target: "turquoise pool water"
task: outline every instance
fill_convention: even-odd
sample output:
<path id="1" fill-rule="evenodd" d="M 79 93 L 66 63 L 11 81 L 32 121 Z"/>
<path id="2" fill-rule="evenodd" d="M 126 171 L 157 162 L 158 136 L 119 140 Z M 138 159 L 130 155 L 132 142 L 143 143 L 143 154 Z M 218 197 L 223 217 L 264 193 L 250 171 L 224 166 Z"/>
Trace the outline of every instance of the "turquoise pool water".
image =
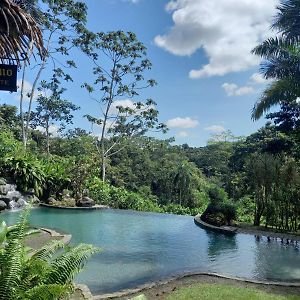
<path id="1" fill-rule="evenodd" d="M 211 272 L 216 272 L 228 275 L 265 280 L 288 281 L 300 280 L 300 253 L 298 248 L 290 245 L 286 246 L 274 241 L 268 243 L 266 239 L 257 242 L 254 236 L 241 234 L 234 236 L 227 236 L 202 229 L 195 225 L 192 217 L 140 212 L 113 210 L 79 211 L 40 208 L 32 210 L 30 221 L 32 225 L 52 228 L 72 234 L 72 243 L 89 243 L 102 247 L 102 252 L 96 255 L 88 262 L 87 266 L 77 279 L 77 281 L 87 284 L 93 293 L 103 293 L 116 291 L 179 274 L 196 271 Z M 0 220 L 4 220 L 12 225 L 18 217 L 19 212 L 8 212 L 0 215 Z"/>

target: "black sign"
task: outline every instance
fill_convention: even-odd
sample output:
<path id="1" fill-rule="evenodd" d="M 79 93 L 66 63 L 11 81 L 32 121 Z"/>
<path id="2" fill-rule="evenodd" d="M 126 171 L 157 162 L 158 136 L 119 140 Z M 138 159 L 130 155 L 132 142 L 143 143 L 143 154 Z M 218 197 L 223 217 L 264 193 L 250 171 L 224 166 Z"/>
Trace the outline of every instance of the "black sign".
<path id="1" fill-rule="evenodd" d="M 15 65 L 10 65 L 0 64 L 0 90 L 3 90 L 12 92 L 16 92 L 17 90 L 17 66 Z"/>

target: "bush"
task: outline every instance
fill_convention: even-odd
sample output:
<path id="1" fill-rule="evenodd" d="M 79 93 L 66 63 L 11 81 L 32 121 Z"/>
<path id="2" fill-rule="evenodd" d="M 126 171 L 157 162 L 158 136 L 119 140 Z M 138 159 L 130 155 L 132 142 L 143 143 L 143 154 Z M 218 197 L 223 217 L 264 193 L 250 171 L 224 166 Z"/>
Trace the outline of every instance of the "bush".
<path id="1" fill-rule="evenodd" d="M 1 165 L 1 173 L 6 175 L 12 177 L 16 183 L 19 189 L 26 192 L 30 188 L 34 188 L 36 194 L 40 196 L 43 192 L 43 190 L 45 183 L 45 175 L 42 163 L 38 159 L 33 156 L 29 155 L 23 156 L 10 156 L 3 159 Z"/>
<path id="2" fill-rule="evenodd" d="M 236 219 L 236 206 L 231 203 L 225 203 L 217 204 L 210 203 L 207 208 L 204 212 L 201 217 L 202 220 L 208 223 L 216 226 L 231 225 L 232 221 Z"/>
<path id="3" fill-rule="evenodd" d="M 52 156 L 51 159 L 44 162 L 44 169 L 46 182 L 44 192 L 44 197 L 48 199 L 50 196 L 54 196 L 54 198 L 58 198 L 64 189 L 69 189 L 70 183 L 71 181 L 68 170 L 68 166 L 69 160 L 61 158 Z"/>
<path id="4" fill-rule="evenodd" d="M 6 155 L 13 155 L 13 154 L 22 152 L 22 143 L 16 140 L 12 132 L 8 131 L 1 131 L 0 134 L 0 156 L 2 160 Z"/>
<path id="5" fill-rule="evenodd" d="M 86 181 L 85 188 L 89 190 L 89 194 L 92 199 L 98 204 L 107 205 L 111 205 L 110 202 L 110 185 L 106 183 L 103 183 L 101 179 L 95 176 Z"/>
<path id="6" fill-rule="evenodd" d="M 189 208 L 181 206 L 182 205 L 174 204 L 170 204 L 163 206 L 163 208 L 164 212 L 169 213 L 180 215 L 191 215 L 191 210 Z"/>
<path id="7" fill-rule="evenodd" d="M 227 192 L 226 194 L 225 190 L 216 186 L 213 186 L 209 189 L 208 194 L 210 201 L 211 204 L 218 205 L 218 204 L 226 202 L 228 199 Z"/>

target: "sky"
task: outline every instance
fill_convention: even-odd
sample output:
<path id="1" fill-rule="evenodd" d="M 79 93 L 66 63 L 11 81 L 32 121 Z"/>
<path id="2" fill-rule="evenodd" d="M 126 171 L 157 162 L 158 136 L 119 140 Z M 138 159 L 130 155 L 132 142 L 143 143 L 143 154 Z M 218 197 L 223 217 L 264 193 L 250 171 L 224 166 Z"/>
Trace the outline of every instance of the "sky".
<path id="1" fill-rule="evenodd" d="M 157 137 L 164 138 L 175 137 L 177 144 L 187 143 L 191 146 L 204 146 L 211 135 L 227 130 L 238 136 L 245 136 L 251 134 L 264 125 L 265 119 L 254 123 L 251 119 L 251 110 L 268 83 L 259 73 L 260 58 L 250 53 L 252 49 L 262 41 L 273 34 L 269 29 L 279 0 L 150 0 L 84 0 L 88 7 L 88 28 L 94 31 L 105 31 L 120 30 L 136 32 L 137 38 L 148 48 L 148 57 L 154 66 L 147 76 L 156 80 L 159 85 L 144 92 L 140 97 L 150 97 L 157 102 L 160 121 L 169 125 L 169 133 Z M 85 56 L 78 54 L 73 58 L 79 66 L 74 76 L 74 83 L 68 87 L 67 98 L 82 107 L 75 115 L 74 126 L 90 129 L 88 122 L 81 117 L 85 114 L 93 114 L 96 118 L 101 109 L 80 86 L 84 82 L 91 79 L 91 68 Z M 0 102 L 18 105 L 17 94 L 0 93 Z M 32 80 L 29 75 L 26 84 L 30 87 Z M 127 99 L 118 99 L 126 103 Z"/>

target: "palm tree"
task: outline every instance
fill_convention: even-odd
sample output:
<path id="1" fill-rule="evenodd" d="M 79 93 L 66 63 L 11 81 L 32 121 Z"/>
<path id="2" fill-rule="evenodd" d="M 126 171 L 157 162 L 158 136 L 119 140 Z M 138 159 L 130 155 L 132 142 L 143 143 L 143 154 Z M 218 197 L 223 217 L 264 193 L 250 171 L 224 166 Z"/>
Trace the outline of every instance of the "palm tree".
<path id="1" fill-rule="evenodd" d="M 22 60 L 29 60 L 27 53 L 32 51 L 33 46 L 37 47 L 38 53 L 42 58 L 45 54 L 43 43 L 42 34 L 37 22 L 34 17 L 29 13 L 34 11 L 33 8 L 34 0 L 24 1 L 1 0 L 0 5 L 0 11 L 1 15 L 0 24 L 0 61 L 3 62 L 7 60 L 15 60 L 19 65 Z"/>
<path id="2" fill-rule="evenodd" d="M 273 106 L 285 102 L 295 101 L 300 95 L 300 89 L 299 85 L 300 75 L 300 47 L 299 49 L 300 25 L 300 1 L 296 0 L 289 0 L 281 3 L 278 7 L 279 11 L 271 28 L 278 30 L 280 36 L 266 40 L 260 45 L 253 49 L 252 53 L 260 56 L 265 60 L 261 65 L 261 70 L 266 79 L 275 79 L 275 81 L 270 84 L 264 92 L 253 108 L 252 117 L 255 121 L 258 119 Z"/>
<path id="3" fill-rule="evenodd" d="M 299 41 L 300 33 L 300 28 L 299 7 L 300 5 L 299 0 L 286 0 L 281 3 L 277 8 L 279 11 L 276 17 L 275 18 L 274 23 L 272 27 L 280 32 L 284 36 L 288 39 L 290 40 Z"/>

